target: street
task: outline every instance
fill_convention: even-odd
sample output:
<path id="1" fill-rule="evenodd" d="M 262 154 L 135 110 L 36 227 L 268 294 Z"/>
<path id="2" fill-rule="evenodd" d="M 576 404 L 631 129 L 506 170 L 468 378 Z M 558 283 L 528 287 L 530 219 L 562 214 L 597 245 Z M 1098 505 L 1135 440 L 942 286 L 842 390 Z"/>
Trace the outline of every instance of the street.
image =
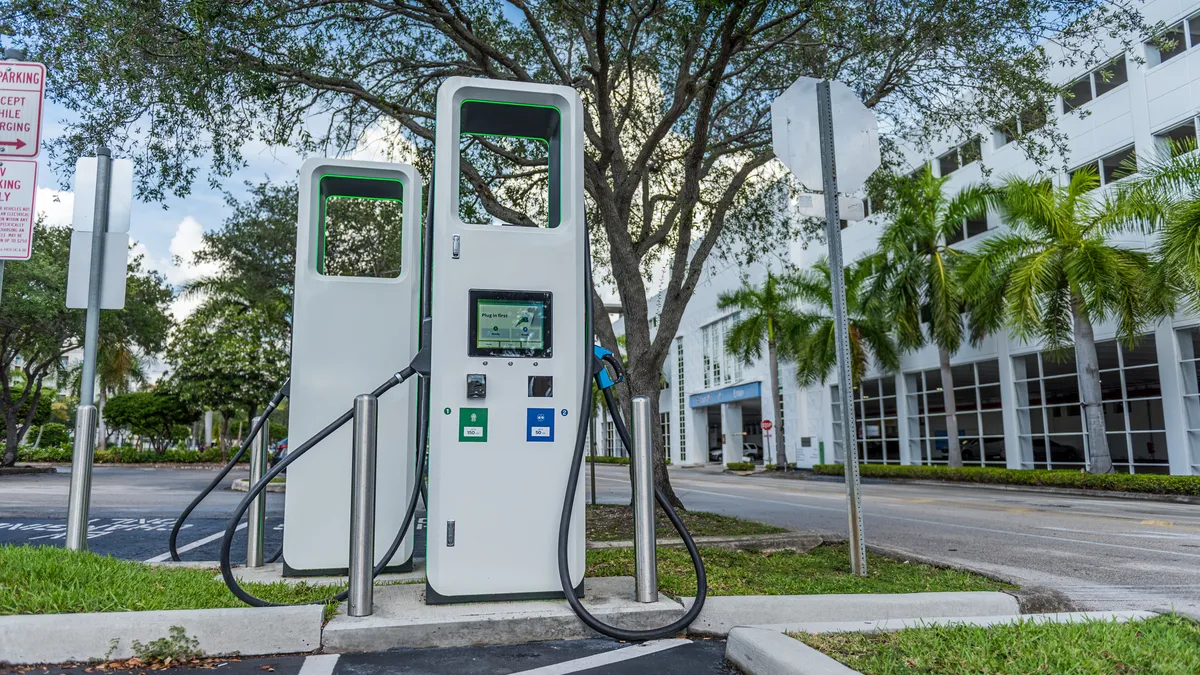
<path id="1" fill-rule="evenodd" d="M 970 486 L 868 483 L 863 486 L 866 541 L 994 573 L 1024 584 L 1057 588 L 1085 609 L 1200 610 L 1200 510 L 1190 505 L 992 489 Z M 667 645 L 662 652 L 635 656 L 619 650 L 629 646 L 609 640 L 588 640 L 509 647 L 394 651 L 343 657 L 323 672 L 518 673 L 561 663 L 552 672 L 622 673 L 636 672 L 725 673 L 722 641 L 700 641 Z M 215 473 L 213 469 L 98 467 L 95 471 L 90 550 L 134 560 L 164 560 L 172 520 Z M 797 480 L 718 473 L 713 469 L 671 469 L 676 492 L 689 508 L 763 521 L 790 528 L 846 534 L 845 485 L 827 480 Z M 0 478 L 0 542 L 61 545 L 69 472 L 11 477 Z M 186 560 L 215 560 L 227 513 L 244 494 L 222 489 L 208 497 L 179 536 Z M 596 477 L 600 502 L 622 502 L 629 499 L 627 467 L 600 465 Z M 282 539 L 282 494 L 269 495 L 267 549 L 274 550 Z M 244 667 L 278 664 L 279 672 L 299 670 L 302 658 L 243 661 Z M 418 556 L 423 550 L 423 530 L 418 529 Z M 595 661 L 603 653 L 613 662 Z"/>

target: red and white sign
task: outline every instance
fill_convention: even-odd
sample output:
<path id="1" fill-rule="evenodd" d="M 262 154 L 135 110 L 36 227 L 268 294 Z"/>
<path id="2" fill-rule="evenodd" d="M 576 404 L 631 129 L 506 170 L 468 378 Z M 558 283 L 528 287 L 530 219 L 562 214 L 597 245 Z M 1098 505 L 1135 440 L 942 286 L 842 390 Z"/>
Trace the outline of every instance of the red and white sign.
<path id="1" fill-rule="evenodd" d="M 35 214 L 34 202 L 36 193 L 37 177 L 37 161 L 0 158 L 0 260 L 25 260 L 30 259 L 32 247 L 32 233 Z"/>
<path id="2" fill-rule="evenodd" d="M 773 425 L 771 420 L 767 419 L 761 421 L 761 428 L 765 431 L 771 430 Z"/>
<path id="3" fill-rule="evenodd" d="M 0 157 L 36 157 L 40 149 L 41 120 L 45 86 L 45 67 L 42 63 L 20 62 L 0 62 Z"/>

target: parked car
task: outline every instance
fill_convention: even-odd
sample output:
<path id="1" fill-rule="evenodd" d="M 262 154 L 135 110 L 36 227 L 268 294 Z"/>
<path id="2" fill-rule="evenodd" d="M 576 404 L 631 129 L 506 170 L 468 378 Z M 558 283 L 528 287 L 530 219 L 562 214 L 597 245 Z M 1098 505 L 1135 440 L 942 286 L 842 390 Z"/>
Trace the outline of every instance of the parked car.
<path id="1" fill-rule="evenodd" d="M 721 446 L 717 446 L 709 449 L 709 462 L 718 462 L 722 461 L 723 455 L 723 450 Z"/>
<path id="2" fill-rule="evenodd" d="M 286 456 L 288 448 L 288 438 L 285 437 L 274 444 L 270 458 L 270 463 L 272 467 Z"/>
<path id="3" fill-rule="evenodd" d="M 763 451 L 757 444 L 747 442 L 743 444 L 743 461 L 761 461 L 763 458 Z"/>
<path id="4" fill-rule="evenodd" d="M 983 450 L 985 454 L 985 460 L 1003 460 L 1004 456 L 1005 444 L 1003 439 L 988 439 L 984 441 Z M 971 439 L 964 442 L 962 446 L 962 459 L 965 461 L 980 461 L 980 443 L 979 439 Z"/>
<path id="5" fill-rule="evenodd" d="M 1050 440 L 1050 463 L 1084 463 L 1084 454 L 1080 449 Z M 1043 463 L 1047 462 L 1045 442 L 1044 438 L 1033 438 L 1032 443 L 1032 456 L 1034 462 Z"/>

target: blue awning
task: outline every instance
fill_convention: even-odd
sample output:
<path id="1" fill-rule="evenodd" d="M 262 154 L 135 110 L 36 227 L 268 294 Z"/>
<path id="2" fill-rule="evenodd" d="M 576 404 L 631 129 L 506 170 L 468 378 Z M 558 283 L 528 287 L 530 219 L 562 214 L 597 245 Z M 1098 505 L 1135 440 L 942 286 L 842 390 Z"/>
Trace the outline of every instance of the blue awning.
<path id="1" fill-rule="evenodd" d="M 761 398 L 761 382 L 752 382 L 747 384 L 737 385 L 714 391 L 691 395 L 689 399 L 689 407 L 693 408 L 751 399 Z"/>

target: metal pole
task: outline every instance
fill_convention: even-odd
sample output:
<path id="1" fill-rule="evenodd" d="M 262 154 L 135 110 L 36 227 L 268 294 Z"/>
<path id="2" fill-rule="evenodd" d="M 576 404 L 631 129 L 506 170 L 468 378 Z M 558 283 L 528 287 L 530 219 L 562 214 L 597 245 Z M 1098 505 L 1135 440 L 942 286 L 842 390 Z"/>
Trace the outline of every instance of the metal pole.
<path id="1" fill-rule="evenodd" d="M 848 503 L 851 563 L 853 574 L 866 576 L 866 551 L 863 533 L 855 420 L 853 405 L 849 336 L 843 268 L 841 234 L 837 184 L 830 82 L 825 80 L 817 83 L 817 98 L 823 177 L 823 187 L 827 224 L 826 230 L 829 250 L 829 262 L 836 337 L 842 442 Z"/>
<path id="2" fill-rule="evenodd" d="M 80 394 L 80 410 L 95 403 L 95 381 L 105 234 L 107 229 L 111 176 L 111 164 L 110 151 L 104 146 L 97 149 L 97 172 L 88 299 L 85 320 L 84 353 Z M 90 496 L 91 477 L 95 438 L 95 428 L 87 433 L 76 433 L 73 451 L 71 491 L 69 498 L 68 524 L 86 523 Z M 80 535 L 75 538 L 67 537 L 67 548 L 73 550 L 86 550 L 86 536 Z M 93 428 L 99 416 L 93 414 L 92 422 Z"/>
<path id="3" fill-rule="evenodd" d="M 651 603 L 658 601 L 656 554 L 656 545 L 653 468 L 652 463 L 651 410 L 650 399 L 646 396 L 635 396 L 632 400 L 632 436 L 631 463 L 634 475 L 633 492 L 636 602 Z"/>
<path id="4" fill-rule="evenodd" d="M 590 421 L 590 428 L 588 433 L 590 450 L 590 473 L 591 495 L 591 503 L 593 506 L 597 504 L 596 479 L 596 470 L 595 466 L 596 450 L 596 442 L 595 437 L 596 425 L 596 421 L 593 417 Z"/>
<path id="5" fill-rule="evenodd" d="M 377 400 L 375 396 L 364 394 L 356 397 L 354 402 L 350 548 L 348 611 L 349 616 L 370 616 L 373 611 L 373 584 L 377 430 Z"/>
<path id="6" fill-rule="evenodd" d="M 251 502 L 248 512 L 247 545 L 247 567 L 257 568 L 263 565 L 263 542 L 265 534 L 266 492 L 265 489 Z M 263 427 L 250 446 L 250 461 L 249 484 L 251 488 L 260 482 L 267 469 L 267 464 L 269 437 L 269 421 L 264 420 Z M 255 417 L 251 424 L 257 424 L 261 417 Z"/>
<path id="7" fill-rule="evenodd" d="M 75 429 L 74 459 L 70 482 L 68 517 L 66 536 L 66 547 L 71 550 L 81 551 L 86 550 L 87 542 L 88 516 L 91 476 L 90 470 L 80 470 L 80 466 L 91 467 L 95 441 L 97 410 L 96 405 L 86 404 L 78 407 Z"/>

